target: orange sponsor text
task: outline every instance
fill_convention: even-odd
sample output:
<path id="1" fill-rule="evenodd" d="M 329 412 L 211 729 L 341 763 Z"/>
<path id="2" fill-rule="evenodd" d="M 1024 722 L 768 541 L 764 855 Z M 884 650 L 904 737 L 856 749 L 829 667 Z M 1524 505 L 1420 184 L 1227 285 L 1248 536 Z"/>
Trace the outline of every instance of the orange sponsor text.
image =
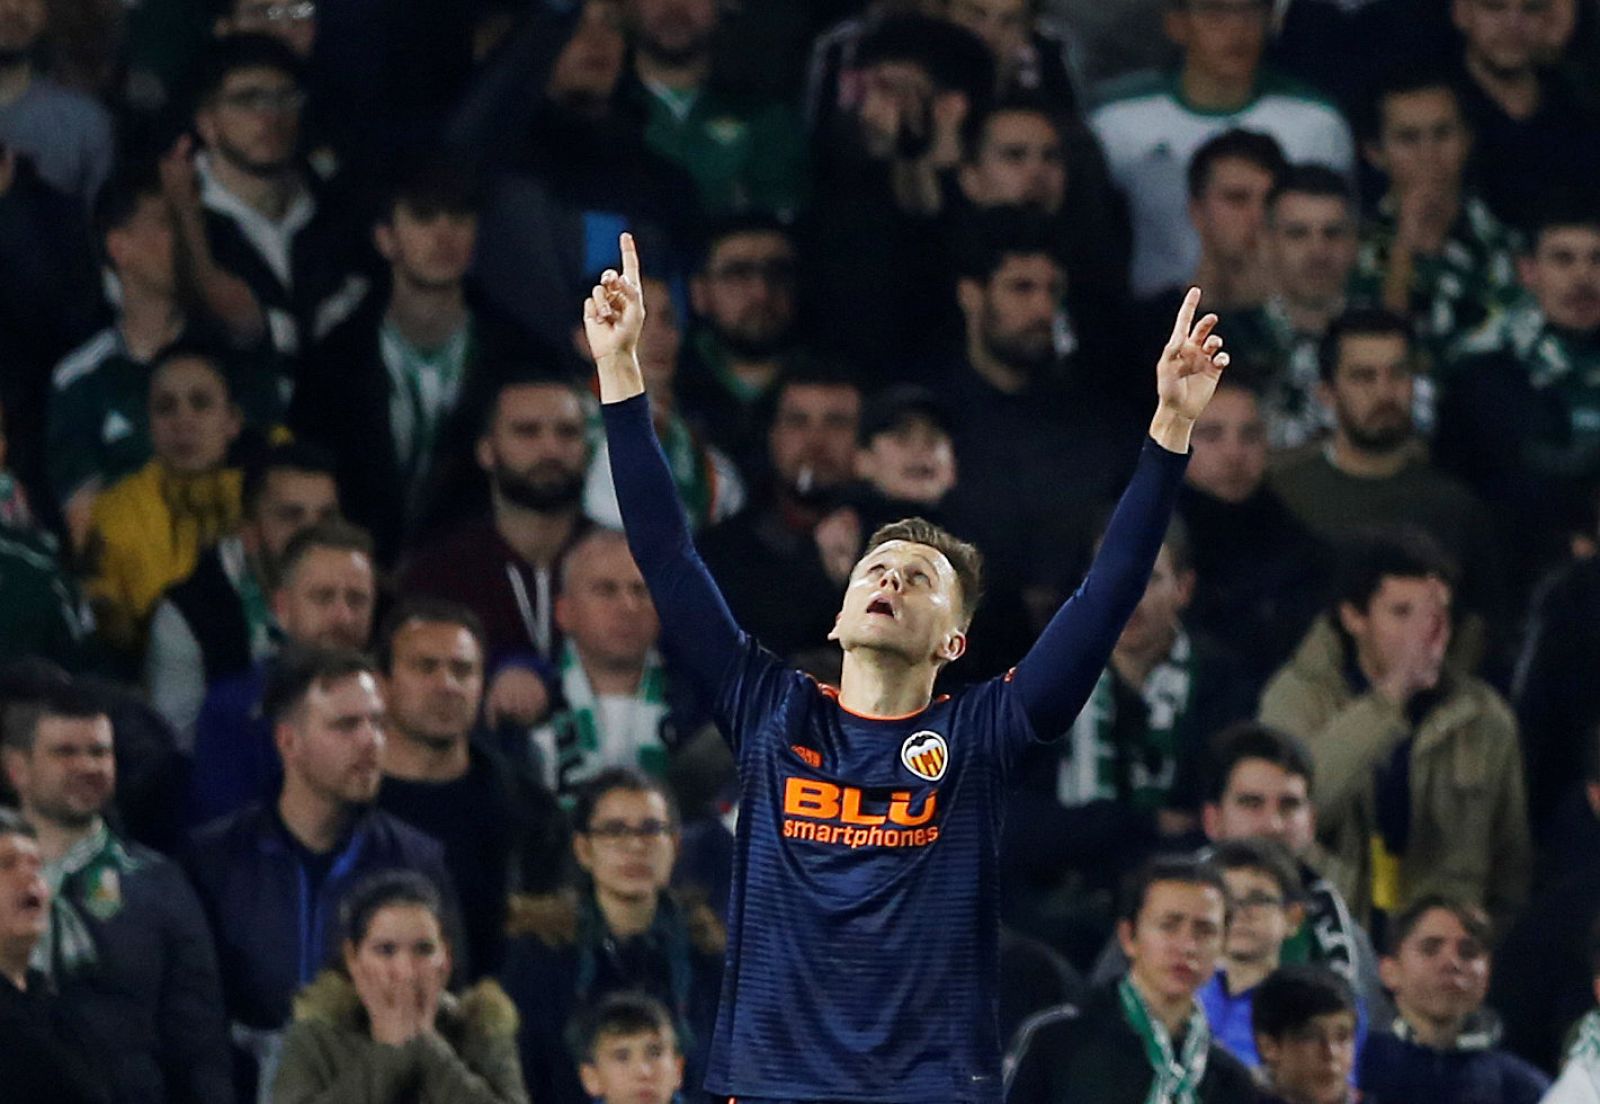
<path id="1" fill-rule="evenodd" d="M 937 791 L 930 792 L 914 810 L 911 791 L 897 790 L 874 797 L 861 788 L 790 776 L 784 785 L 784 837 L 850 847 L 923 847 L 938 840 L 940 827 L 932 822 L 937 808 Z"/>

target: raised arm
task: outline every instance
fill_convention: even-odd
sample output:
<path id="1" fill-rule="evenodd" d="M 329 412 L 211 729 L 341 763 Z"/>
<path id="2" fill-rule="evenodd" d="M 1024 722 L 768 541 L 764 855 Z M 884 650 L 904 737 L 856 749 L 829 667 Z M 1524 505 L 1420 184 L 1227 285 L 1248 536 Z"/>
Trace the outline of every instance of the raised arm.
<path id="1" fill-rule="evenodd" d="M 585 332 L 597 367 L 613 479 L 629 547 L 647 583 L 659 615 L 665 645 L 675 663 L 688 672 L 708 695 L 714 695 L 727 669 L 743 645 L 743 637 L 713 579 L 695 549 L 671 473 L 654 432 L 636 351 L 645 315 L 637 250 L 631 234 L 621 235 L 622 273 L 608 269 L 584 305 Z"/>
<path id="2" fill-rule="evenodd" d="M 1212 313 L 1194 322 L 1201 292 L 1191 288 L 1184 300 L 1157 367 L 1158 405 L 1137 469 L 1114 513 L 1091 568 L 1077 591 L 1062 605 L 1015 671 L 1013 680 L 1037 736 L 1051 738 L 1061 734 L 1077 715 L 1105 664 L 1120 633 L 1141 598 L 1163 540 L 1186 464 L 1191 428 L 1212 397 L 1229 356 L 1221 351 L 1222 338 L 1212 333 L 1218 318 Z"/>

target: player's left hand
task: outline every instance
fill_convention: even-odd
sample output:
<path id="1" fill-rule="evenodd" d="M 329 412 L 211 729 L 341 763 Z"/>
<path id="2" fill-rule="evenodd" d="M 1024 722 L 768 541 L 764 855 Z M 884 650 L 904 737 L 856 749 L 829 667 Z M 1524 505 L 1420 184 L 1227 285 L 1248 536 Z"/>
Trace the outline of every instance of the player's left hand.
<path id="1" fill-rule="evenodd" d="M 1212 332 L 1219 318 L 1210 312 L 1195 322 L 1195 315 L 1201 296 L 1200 288 L 1191 288 L 1186 295 L 1177 315 L 1172 333 L 1157 365 L 1159 403 L 1161 409 L 1191 422 L 1198 418 L 1208 404 L 1229 361 L 1228 353 L 1222 351 L 1222 338 Z"/>

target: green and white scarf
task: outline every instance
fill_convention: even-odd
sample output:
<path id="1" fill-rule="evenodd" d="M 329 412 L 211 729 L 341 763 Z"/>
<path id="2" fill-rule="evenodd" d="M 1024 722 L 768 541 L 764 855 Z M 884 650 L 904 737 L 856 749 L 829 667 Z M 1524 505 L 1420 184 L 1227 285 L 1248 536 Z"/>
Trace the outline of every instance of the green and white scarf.
<path id="1" fill-rule="evenodd" d="M 1575 1066 L 1580 1070 L 1596 1093 L 1600 1093 L 1600 1010 L 1593 1010 L 1586 1014 L 1578 1023 L 1571 1043 L 1566 1053 L 1563 1074 Z"/>
<path id="2" fill-rule="evenodd" d="M 1409 309 L 1433 364 L 1441 363 L 1454 336 L 1473 330 L 1513 304 L 1522 293 L 1513 262 L 1520 246 L 1518 235 L 1497 219 L 1479 197 L 1469 194 L 1462 197 L 1460 214 L 1437 255 L 1414 257 Z M 1387 195 L 1379 204 L 1376 216 L 1366 223 L 1351 284 L 1354 300 L 1377 301 L 1381 296 L 1398 230 L 1398 207 Z"/>
<path id="3" fill-rule="evenodd" d="M 1062 806 L 1073 807 L 1097 800 L 1121 800 L 1147 812 L 1162 808 L 1172 787 L 1177 767 L 1177 729 L 1189 707 L 1193 682 L 1193 647 L 1187 632 L 1180 628 L 1168 655 L 1152 668 L 1139 690 L 1148 714 L 1144 737 L 1136 746 L 1118 747 L 1115 672 L 1109 667 L 1103 671 L 1070 732 L 1058 773 L 1057 796 Z"/>
<path id="4" fill-rule="evenodd" d="M 390 420 L 399 468 L 413 482 L 428 472 L 441 424 L 456 403 L 473 349 L 473 329 L 470 320 L 436 349 L 424 350 L 413 345 L 387 318 L 379 330 L 380 354 L 391 380 Z"/>
<path id="5" fill-rule="evenodd" d="M 1145 1104 L 1198 1104 L 1200 1086 L 1205 1074 L 1211 1039 L 1207 1020 L 1198 1005 L 1192 1007 L 1182 1043 L 1181 1053 L 1175 1053 L 1170 1034 L 1162 1023 L 1151 1015 L 1147 1006 L 1128 976 L 1118 983 L 1118 993 L 1126 1019 L 1140 1038 L 1154 1076 Z"/>
<path id="6" fill-rule="evenodd" d="M 44 936 L 35 947 L 31 965 L 57 980 L 92 968 L 98 963 L 98 952 L 84 913 L 104 923 L 120 913 L 124 903 L 122 878 L 145 866 L 113 834 L 102 819 L 94 831 L 71 847 L 58 861 L 44 865 L 43 875 L 51 891 L 51 921 Z"/>
<path id="7" fill-rule="evenodd" d="M 571 640 L 563 642 L 558 668 L 564 705 L 546 723 L 535 728 L 530 737 L 535 755 L 542 764 L 546 783 L 558 794 L 566 794 L 610 766 L 631 766 L 657 777 L 664 775 L 668 751 L 661 739 L 661 725 L 667 714 L 665 670 L 657 653 L 649 653 L 638 689 L 630 700 L 603 702 L 596 695 Z"/>

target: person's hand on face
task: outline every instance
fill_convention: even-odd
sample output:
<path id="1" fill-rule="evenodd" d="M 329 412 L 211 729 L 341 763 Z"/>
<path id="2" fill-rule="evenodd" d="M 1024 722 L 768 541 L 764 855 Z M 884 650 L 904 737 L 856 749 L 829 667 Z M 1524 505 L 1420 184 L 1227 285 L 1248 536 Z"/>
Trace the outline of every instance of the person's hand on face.
<path id="1" fill-rule="evenodd" d="M 1439 683 L 1449 636 L 1449 596 L 1445 584 L 1439 580 L 1430 580 L 1427 597 L 1428 608 L 1410 622 L 1383 660 L 1384 672 L 1376 684 L 1376 690 L 1391 701 L 1404 706 L 1418 694 L 1435 688 Z"/>
<path id="2" fill-rule="evenodd" d="M 378 1043 L 391 1046 L 403 1046 L 421 1033 L 425 1022 L 422 1018 L 424 1003 L 421 992 L 414 983 L 409 985 L 391 975 L 383 966 L 359 959 L 349 964 L 351 977 L 363 1006 L 367 1011 L 372 1037 Z"/>
<path id="3" fill-rule="evenodd" d="M 1407 190 L 1397 196 L 1398 209 L 1396 235 L 1396 245 L 1408 252 L 1415 254 L 1431 255 L 1439 252 L 1449 231 L 1452 219 L 1451 207 L 1442 188 L 1430 186 L 1417 186 Z"/>

